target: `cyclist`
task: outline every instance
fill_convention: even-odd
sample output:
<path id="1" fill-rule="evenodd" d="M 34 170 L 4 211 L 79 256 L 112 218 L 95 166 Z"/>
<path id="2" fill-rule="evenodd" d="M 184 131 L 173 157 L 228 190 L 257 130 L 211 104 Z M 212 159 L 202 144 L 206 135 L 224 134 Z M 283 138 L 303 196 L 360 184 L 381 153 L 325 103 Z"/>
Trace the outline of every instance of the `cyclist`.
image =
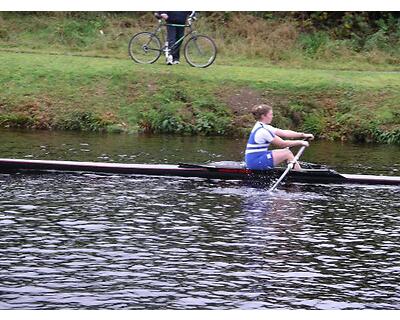
<path id="1" fill-rule="evenodd" d="M 157 19 L 161 19 L 165 20 L 169 24 L 176 24 L 185 25 L 187 19 L 196 19 L 195 11 L 159 11 L 154 14 Z M 168 45 L 171 49 L 176 42 L 178 40 L 183 37 L 184 33 L 184 27 L 173 26 L 167 25 L 167 37 Z M 174 49 L 168 57 L 166 61 L 168 65 L 179 64 L 181 41 L 175 45 Z"/>

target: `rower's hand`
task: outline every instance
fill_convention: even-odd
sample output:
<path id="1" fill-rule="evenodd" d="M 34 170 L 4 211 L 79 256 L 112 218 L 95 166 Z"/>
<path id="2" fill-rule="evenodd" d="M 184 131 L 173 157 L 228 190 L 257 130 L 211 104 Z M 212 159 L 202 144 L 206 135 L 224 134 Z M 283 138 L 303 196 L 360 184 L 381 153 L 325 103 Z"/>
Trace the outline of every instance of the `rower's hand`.
<path id="1" fill-rule="evenodd" d="M 301 146 L 308 147 L 309 147 L 309 142 L 304 140 L 302 140 L 301 142 L 300 140 Z"/>
<path id="2" fill-rule="evenodd" d="M 306 140 L 313 140 L 314 139 L 314 135 L 312 134 L 304 133 L 303 135 Z"/>

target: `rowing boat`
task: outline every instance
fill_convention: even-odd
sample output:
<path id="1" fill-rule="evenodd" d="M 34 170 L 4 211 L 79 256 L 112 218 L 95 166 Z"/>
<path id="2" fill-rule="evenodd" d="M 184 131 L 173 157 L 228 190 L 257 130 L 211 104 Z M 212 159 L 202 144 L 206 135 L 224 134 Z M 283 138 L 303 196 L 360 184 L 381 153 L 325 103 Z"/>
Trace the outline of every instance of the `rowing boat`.
<path id="1" fill-rule="evenodd" d="M 87 172 L 142 175 L 163 176 L 200 177 L 200 178 L 234 180 L 254 180 L 273 181 L 280 177 L 285 170 L 285 168 L 278 167 L 270 170 L 250 170 L 246 168 L 244 163 L 232 161 L 224 161 L 206 164 L 196 164 L 180 163 L 175 165 L 169 164 L 137 164 L 94 162 L 60 161 L 48 160 L 8 159 L 0 159 L 0 173 L 30 173 L 53 172 Z M 386 176 L 351 174 L 342 174 L 328 168 L 313 165 L 300 171 L 290 171 L 286 178 L 287 182 L 315 183 L 322 184 L 371 184 L 400 185 L 400 176 Z"/>

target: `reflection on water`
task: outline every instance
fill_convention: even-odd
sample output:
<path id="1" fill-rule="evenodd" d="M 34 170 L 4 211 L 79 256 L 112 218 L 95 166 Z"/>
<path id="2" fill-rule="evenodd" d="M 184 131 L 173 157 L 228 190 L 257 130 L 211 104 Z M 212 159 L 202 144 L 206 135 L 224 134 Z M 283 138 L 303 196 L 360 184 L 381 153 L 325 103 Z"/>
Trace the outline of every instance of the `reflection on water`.
<path id="1" fill-rule="evenodd" d="M 293 185 L 271 195 L 264 189 L 235 182 L 167 177 L 139 177 L 131 175 L 63 174 L 0 175 L 0 309 L 97 309 L 101 308 L 114 309 L 280 309 L 400 309 L 400 246 L 399 242 L 400 216 L 399 187 L 323 186 Z M 12 150 L 1 148 L 2 156 L 43 158 L 40 145 L 47 145 L 48 158 L 96 160 L 103 153 L 112 161 L 129 160 L 133 155 L 142 162 L 148 157 L 153 157 L 150 162 L 173 162 L 185 150 L 188 162 L 233 158 L 241 153 L 232 146 L 238 142 L 214 138 L 183 138 L 174 145 L 169 138 L 151 138 L 148 146 L 145 138 L 124 137 L 108 145 L 111 136 L 83 138 L 70 136 L 43 142 L 39 136 L 32 147 L 21 137 L 6 141 L 2 145 L 20 144 Z M 70 152 L 61 146 L 67 139 L 72 147 L 86 142 L 88 151 Z M 139 155 L 129 152 L 129 148 L 143 152 Z M 353 158 L 343 163 L 353 165 Z"/>

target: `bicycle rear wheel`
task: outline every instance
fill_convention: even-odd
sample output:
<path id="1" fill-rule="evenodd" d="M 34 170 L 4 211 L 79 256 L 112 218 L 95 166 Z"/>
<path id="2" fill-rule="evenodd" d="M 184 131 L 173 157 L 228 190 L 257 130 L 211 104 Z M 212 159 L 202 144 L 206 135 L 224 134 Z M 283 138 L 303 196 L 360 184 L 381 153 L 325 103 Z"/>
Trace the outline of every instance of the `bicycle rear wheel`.
<path id="1" fill-rule="evenodd" d="M 195 35 L 188 40 L 185 45 L 184 50 L 184 55 L 186 60 L 191 66 L 204 68 L 210 66 L 214 61 L 216 57 L 217 51 L 216 45 L 212 39 L 207 36 L 203 35 Z"/>
<path id="2" fill-rule="evenodd" d="M 137 63 L 145 64 L 149 64 L 153 63 L 158 60 L 160 56 L 162 51 L 161 47 L 161 43 L 158 37 L 154 34 L 150 32 L 141 32 L 134 35 L 131 39 L 129 43 L 128 49 L 130 57 Z"/>

